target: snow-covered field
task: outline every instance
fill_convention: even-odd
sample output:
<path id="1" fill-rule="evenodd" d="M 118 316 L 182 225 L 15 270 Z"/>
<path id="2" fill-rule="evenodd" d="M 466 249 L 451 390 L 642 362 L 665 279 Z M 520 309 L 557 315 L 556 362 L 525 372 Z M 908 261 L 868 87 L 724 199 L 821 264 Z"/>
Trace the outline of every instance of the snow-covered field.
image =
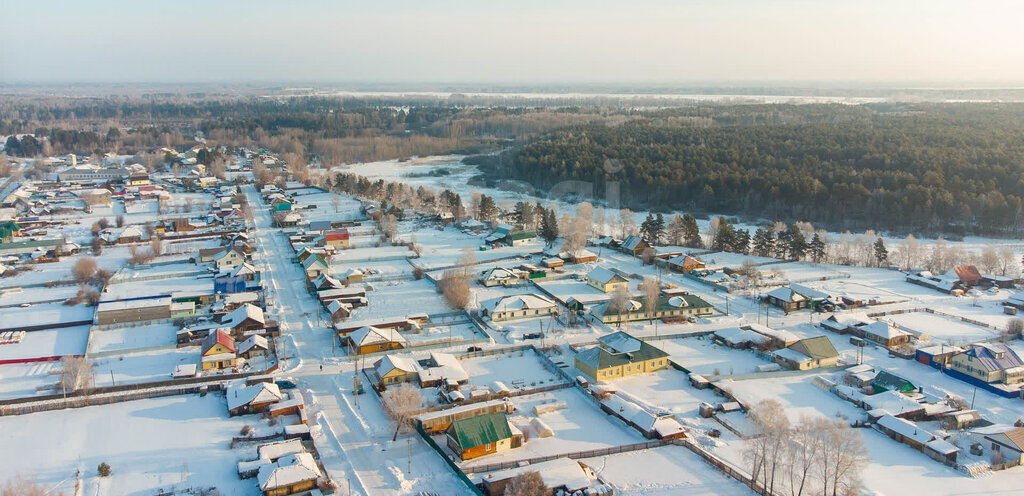
<path id="1" fill-rule="evenodd" d="M 203 397 L 197 395 L 177 396 L 0 418 L 0 466 L 5 477 L 22 474 L 32 477 L 47 488 L 67 494 L 74 494 L 76 470 L 81 472 L 82 494 L 118 496 L 154 494 L 161 490 L 167 491 L 215 487 L 225 496 L 256 496 L 259 492 L 253 480 L 239 480 L 235 465 L 239 459 L 251 457 L 250 453 L 229 448 L 230 441 L 251 418 L 243 417 L 228 418 L 225 400 L 220 395 L 210 394 Z M 104 462 L 111 466 L 111 476 L 103 479 L 96 474 L 98 465 Z"/>
<path id="2" fill-rule="evenodd" d="M 699 496 L 734 496 L 751 494 L 750 489 L 734 480 L 729 478 L 706 463 L 701 458 L 684 447 L 671 445 L 653 449 L 585 459 L 580 460 L 593 469 L 598 477 L 618 488 L 617 494 L 628 496 L 672 496 L 681 494 Z"/>
<path id="3" fill-rule="evenodd" d="M 0 345 L 0 362 L 9 361 L 26 360 L 74 355 L 84 355 L 86 351 L 86 345 L 89 338 L 90 326 L 76 326 L 70 327 L 27 332 L 20 343 Z"/>
<path id="4" fill-rule="evenodd" d="M 94 330 L 90 338 L 88 350 L 90 354 L 119 351 L 129 351 L 135 349 L 145 348 L 166 347 L 173 348 L 176 342 L 176 335 L 177 327 L 170 324 L 150 324 L 103 330 Z"/>
<path id="5" fill-rule="evenodd" d="M 529 349 L 502 354 L 463 359 L 459 362 L 470 376 L 469 385 L 488 386 L 495 381 L 500 381 L 511 389 L 532 388 L 565 382 L 560 377 L 544 367 L 539 357 Z"/>

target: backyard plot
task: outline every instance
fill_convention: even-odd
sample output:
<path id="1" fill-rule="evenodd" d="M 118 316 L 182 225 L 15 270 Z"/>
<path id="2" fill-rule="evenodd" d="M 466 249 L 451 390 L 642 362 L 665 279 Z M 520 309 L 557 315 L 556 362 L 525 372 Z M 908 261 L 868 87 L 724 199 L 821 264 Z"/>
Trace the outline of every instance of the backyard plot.
<path id="1" fill-rule="evenodd" d="M 151 349 L 161 347 L 174 348 L 176 341 L 176 335 L 177 327 L 170 324 L 154 324 L 118 328 L 106 330 L 94 330 L 89 340 L 88 352 L 90 356 L 97 353 L 120 352 L 142 349 Z"/>
<path id="2" fill-rule="evenodd" d="M 627 376 L 608 383 L 611 387 L 624 392 L 649 404 L 668 410 L 677 415 L 689 417 L 698 417 L 698 405 L 702 402 L 716 403 L 724 400 L 710 389 L 697 389 L 691 386 L 687 375 L 683 372 L 669 368 L 650 373 Z"/>
<path id="3" fill-rule="evenodd" d="M 199 364 L 200 358 L 200 348 L 196 346 L 189 347 L 128 353 L 108 356 L 91 360 L 96 371 L 96 386 L 103 386 L 167 380 L 172 379 L 172 373 L 177 365 L 188 364 Z"/>
<path id="4" fill-rule="evenodd" d="M 487 356 L 461 359 L 460 363 L 470 376 L 469 384 L 479 386 L 488 386 L 497 380 L 512 389 L 525 389 L 545 386 L 565 382 L 560 376 L 546 368 L 537 354 L 531 348 L 507 353 Z"/>
<path id="5" fill-rule="evenodd" d="M 35 326 L 43 326 L 76 322 L 93 321 L 94 307 L 81 305 L 67 306 L 60 303 L 47 303 L 45 304 L 36 304 L 29 307 L 12 307 L 2 309 L 3 321 L 0 325 L 2 329 L 12 329 Z"/>
<path id="6" fill-rule="evenodd" d="M 602 480 L 613 485 L 617 488 L 616 494 L 628 495 L 667 496 L 682 494 L 697 496 L 740 495 L 752 494 L 750 489 L 736 481 L 729 478 L 708 464 L 698 456 L 684 447 L 671 445 L 658 448 L 580 460 L 593 469 Z"/>
<path id="7" fill-rule="evenodd" d="M 453 310 L 445 304 L 435 286 L 425 279 L 424 280 L 406 281 L 377 282 L 371 283 L 374 289 L 367 292 L 368 306 L 354 309 L 350 320 L 358 319 L 367 322 L 392 320 L 420 313 L 434 314 L 451 312 Z"/>
<path id="8" fill-rule="evenodd" d="M 0 345 L 0 363 L 10 363 L 38 361 L 72 355 L 84 355 L 86 351 L 86 344 L 89 338 L 89 326 L 76 326 L 70 327 L 26 332 L 21 341 L 16 343 Z"/>
<path id="9" fill-rule="evenodd" d="M 751 350 L 739 350 L 713 344 L 710 338 L 706 337 L 699 338 L 685 338 L 653 341 L 652 344 L 669 354 L 672 360 L 695 373 L 707 375 L 727 375 L 756 372 L 758 366 L 770 363 L 769 361 L 759 358 Z"/>
<path id="10" fill-rule="evenodd" d="M 886 316 L 882 319 L 892 322 L 917 334 L 926 334 L 932 341 L 953 344 L 959 344 L 994 338 L 1000 334 L 996 330 L 945 316 L 923 312 L 913 312 Z"/>
<path id="11" fill-rule="evenodd" d="M 193 275 L 185 277 L 173 277 L 165 279 L 158 279 L 139 281 L 127 281 L 109 284 L 103 294 L 104 301 L 110 300 L 172 294 L 182 292 L 194 292 L 202 294 L 213 294 L 214 282 L 212 274 L 208 277 L 197 277 Z"/>
<path id="12" fill-rule="evenodd" d="M 538 287 L 549 293 L 559 300 L 564 303 L 570 298 L 574 298 L 579 301 L 585 303 L 590 303 L 604 301 L 610 299 L 611 295 L 588 285 L 584 282 L 571 277 L 561 279 L 539 282 L 537 282 Z"/>
<path id="13" fill-rule="evenodd" d="M 58 382 L 62 364 L 58 361 L 45 361 L 47 362 L 17 363 L 0 365 L 0 399 L 7 399 L 33 396 L 39 394 L 50 394 L 61 391 L 56 386 Z"/>
<path id="14" fill-rule="evenodd" d="M 244 417 L 228 418 L 224 399 L 216 395 L 189 395 L 145 400 L 0 418 L 0 445 L 13 448 L 0 450 L 0 465 L 4 474 L 23 474 L 50 488 L 69 494 L 74 493 L 75 470 L 81 470 L 84 484 L 82 494 L 127 495 L 153 494 L 162 489 L 166 492 L 196 488 L 217 487 L 222 494 L 259 495 L 255 482 L 239 480 L 236 470 L 237 453 L 228 449 L 231 437 L 236 436 L 248 419 Z M 97 466 L 104 462 L 111 466 L 111 477 L 98 478 Z"/>
<path id="15" fill-rule="evenodd" d="M 516 410 L 508 417 L 514 425 L 531 430 L 527 426 L 533 418 L 539 418 L 552 430 L 552 436 L 543 438 L 535 433 L 520 447 L 477 458 L 465 463 L 464 467 L 469 471 L 474 466 L 545 456 L 631 444 L 646 441 L 639 433 L 616 419 L 607 415 L 575 388 L 564 389 L 511 398 Z M 534 406 L 550 405 L 564 403 L 565 408 L 535 415 Z"/>

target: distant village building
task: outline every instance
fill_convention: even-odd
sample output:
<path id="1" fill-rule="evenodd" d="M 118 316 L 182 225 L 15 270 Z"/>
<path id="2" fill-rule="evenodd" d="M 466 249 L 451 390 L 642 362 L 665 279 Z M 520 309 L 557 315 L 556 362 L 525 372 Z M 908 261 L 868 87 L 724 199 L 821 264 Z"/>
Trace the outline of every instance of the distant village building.
<path id="1" fill-rule="evenodd" d="M 203 341 L 201 348 L 201 358 L 202 370 L 223 369 L 230 369 L 235 367 L 237 358 L 236 353 L 236 345 L 234 340 L 224 329 L 217 329 L 210 332 Z"/>
<path id="2" fill-rule="evenodd" d="M 640 256 L 650 245 L 645 240 L 635 235 L 629 235 L 621 244 L 619 248 L 622 252 L 627 253 L 633 256 Z"/>
<path id="3" fill-rule="evenodd" d="M 797 284 L 790 284 L 792 285 L 774 289 L 766 294 L 764 298 L 768 303 L 781 309 L 786 312 L 790 312 L 806 308 L 817 310 L 824 310 L 829 298 L 829 295 L 811 288 Z"/>
<path id="4" fill-rule="evenodd" d="M 95 321 L 97 325 L 106 325 L 153 320 L 170 319 L 172 298 L 168 294 L 159 296 L 144 297 L 115 300 L 101 301 L 97 306 Z"/>
<path id="5" fill-rule="evenodd" d="M 701 270 L 706 268 L 705 263 L 695 257 L 688 255 L 682 255 L 669 259 L 667 262 L 669 269 L 676 272 L 685 273 L 690 273 L 696 270 Z"/>
<path id="6" fill-rule="evenodd" d="M 484 316 L 488 316 L 492 321 L 496 322 L 514 319 L 549 315 L 557 313 L 557 307 L 554 301 L 544 296 L 537 294 L 522 294 L 505 296 L 486 302 L 482 311 Z"/>
<path id="7" fill-rule="evenodd" d="M 587 284 L 606 293 L 610 293 L 620 289 L 626 289 L 628 286 L 628 280 L 624 277 L 609 270 L 602 267 L 597 267 L 590 271 L 586 276 Z"/>
<path id="8" fill-rule="evenodd" d="M 451 423 L 446 432 L 447 445 L 461 460 L 465 461 L 486 455 L 520 447 L 522 443 L 522 432 L 512 425 L 503 413 L 492 413 L 469 418 L 457 420 Z"/>
<path id="9" fill-rule="evenodd" d="M 994 343 L 974 344 L 964 352 L 953 355 L 950 362 L 950 368 L 980 381 L 988 383 L 1019 384 L 1024 382 L 1024 363 L 1014 350 L 1004 345 Z"/>
<path id="10" fill-rule="evenodd" d="M 837 366 L 839 354 L 827 336 L 818 336 L 816 337 L 803 339 L 787 347 L 774 352 L 776 362 L 787 368 L 797 370 L 805 370 L 817 368 L 832 367 Z"/>

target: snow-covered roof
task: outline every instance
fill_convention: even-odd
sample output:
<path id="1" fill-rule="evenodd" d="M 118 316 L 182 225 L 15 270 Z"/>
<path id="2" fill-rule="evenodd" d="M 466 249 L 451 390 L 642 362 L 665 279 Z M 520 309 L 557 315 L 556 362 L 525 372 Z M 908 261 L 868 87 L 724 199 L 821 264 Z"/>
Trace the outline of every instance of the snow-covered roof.
<path id="1" fill-rule="evenodd" d="M 405 344 L 407 340 L 397 331 L 384 331 L 372 326 L 364 326 L 350 333 L 349 338 L 353 342 L 360 346 L 388 343 L 391 342 Z"/>
<path id="2" fill-rule="evenodd" d="M 873 395 L 864 395 L 861 399 L 872 409 L 884 409 L 890 412 L 894 415 L 899 415 L 923 410 L 924 406 L 903 394 L 896 391 L 889 390 Z"/>
<path id="3" fill-rule="evenodd" d="M 642 345 L 641 341 L 625 333 L 620 331 L 599 338 L 599 342 L 614 351 L 620 353 L 631 353 L 639 351 Z"/>
<path id="4" fill-rule="evenodd" d="M 287 440 L 277 441 L 264 444 L 257 446 L 257 450 L 258 458 L 270 462 L 275 461 L 280 458 L 287 455 L 304 452 L 305 450 L 300 439 L 289 439 Z"/>
<path id="5" fill-rule="evenodd" d="M 866 334 L 889 340 L 900 336 L 909 335 L 909 333 L 882 321 L 877 321 L 857 326 Z"/>
<path id="6" fill-rule="evenodd" d="M 617 278 L 626 281 L 625 278 L 609 270 L 602 267 L 596 267 L 587 274 L 587 277 L 601 284 L 606 284 Z"/>
<path id="7" fill-rule="evenodd" d="M 283 396 L 278 386 L 274 383 L 269 383 L 263 382 L 247 386 L 246 387 L 244 379 L 229 383 L 225 394 L 227 401 L 229 411 L 249 404 L 258 403 L 271 403 L 281 401 Z"/>
<path id="8" fill-rule="evenodd" d="M 303 452 L 285 456 L 275 462 L 261 466 L 257 478 L 261 490 L 265 493 L 280 488 L 285 488 L 298 483 L 318 479 L 322 474 L 311 454 Z"/>
<path id="9" fill-rule="evenodd" d="M 256 306 L 248 303 L 246 303 L 234 310 L 223 318 L 222 319 L 222 324 L 233 328 L 248 318 L 253 319 L 262 324 L 265 324 L 264 315 L 263 310 Z"/>
<path id="10" fill-rule="evenodd" d="M 761 343 L 767 341 L 768 337 L 750 330 L 735 327 L 722 329 L 713 332 L 717 337 L 732 345 L 737 345 L 748 342 L 753 343 Z"/>
<path id="11" fill-rule="evenodd" d="M 591 485 L 595 479 L 594 475 L 577 461 L 567 458 L 559 458 L 552 460 L 514 467 L 486 475 L 488 481 L 500 481 L 512 478 L 524 472 L 537 471 L 540 475 L 546 487 L 564 487 L 572 491 L 583 489 Z"/>
<path id="12" fill-rule="evenodd" d="M 268 342 L 265 336 L 258 335 L 253 335 L 238 345 L 238 353 L 245 353 L 255 348 L 268 349 Z"/>
<path id="13" fill-rule="evenodd" d="M 775 356 L 797 363 L 801 363 L 807 361 L 811 359 L 810 357 L 802 353 L 797 351 L 790 348 L 783 348 L 773 352 Z"/>
<path id="14" fill-rule="evenodd" d="M 555 303 L 549 298 L 536 294 L 521 294 L 501 297 L 490 302 L 487 306 L 491 312 L 505 312 L 532 309 L 542 309 L 554 307 Z"/>
<path id="15" fill-rule="evenodd" d="M 436 365 L 432 367 L 422 367 L 419 373 L 421 381 L 439 380 L 443 379 L 448 381 L 463 382 L 469 380 L 469 375 L 462 366 L 461 363 L 454 355 L 445 353 L 431 353 L 431 358 Z"/>
<path id="16" fill-rule="evenodd" d="M 877 424 L 889 430 L 922 444 L 927 443 L 935 438 L 932 433 L 919 427 L 913 422 L 887 414 L 878 419 Z"/>

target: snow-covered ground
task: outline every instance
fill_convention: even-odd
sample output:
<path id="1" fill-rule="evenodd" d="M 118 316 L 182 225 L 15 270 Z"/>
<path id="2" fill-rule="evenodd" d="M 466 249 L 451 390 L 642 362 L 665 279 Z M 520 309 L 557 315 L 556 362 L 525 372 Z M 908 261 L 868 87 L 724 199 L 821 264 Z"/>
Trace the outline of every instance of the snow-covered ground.
<path id="1" fill-rule="evenodd" d="M 0 418 L 0 466 L 5 477 L 21 474 L 31 477 L 49 489 L 67 494 L 74 494 L 76 471 L 81 471 L 82 494 L 120 496 L 155 494 L 161 489 L 165 491 L 215 487 L 225 496 L 254 496 L 259 494 L 255 481 L 238 479 L 236 464 L 238 460 L 253 457 L 247 451 L 229 449 L 231 437 L 239 435 L 242 426 L 254 421 L 249 417 L 228 417 L 225 399 L 216 393 L 203 396 L 193 395 L 169 397 Z M 111 468 L 111 476 L 104 478 L 98 476 L 97 467 L 105 461 Z"/>

